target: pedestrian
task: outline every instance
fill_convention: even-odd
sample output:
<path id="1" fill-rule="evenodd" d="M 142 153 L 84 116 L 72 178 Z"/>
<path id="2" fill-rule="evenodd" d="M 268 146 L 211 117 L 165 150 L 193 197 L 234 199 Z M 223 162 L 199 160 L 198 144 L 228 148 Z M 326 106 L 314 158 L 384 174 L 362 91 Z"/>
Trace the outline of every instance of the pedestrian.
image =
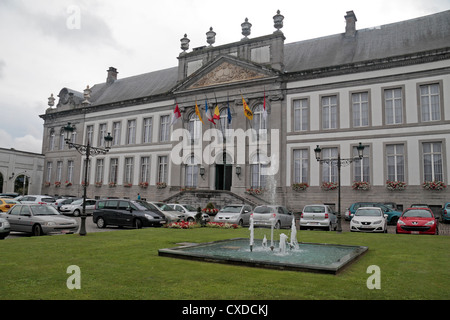
<path id="1" fill-rule="evenodd" d="M 140 200 L 141 198 L 141 197 L 139 193 L 138 192 L 137 199 Z"/>

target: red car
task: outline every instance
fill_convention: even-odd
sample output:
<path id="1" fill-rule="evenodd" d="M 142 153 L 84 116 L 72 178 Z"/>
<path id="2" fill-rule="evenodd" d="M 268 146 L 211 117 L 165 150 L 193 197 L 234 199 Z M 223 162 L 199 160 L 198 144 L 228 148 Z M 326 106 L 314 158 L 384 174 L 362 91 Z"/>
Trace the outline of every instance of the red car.
<path id="1" fill-rule="evenodd" d="M 404 211 L 402 215 L 399 219 L 397 223 L 396 233 L 417 234 L 439 234 L 438 227 L 438 220 L 434 216 L 432 212 L 429 208 L 418 208 L 409 208 Z"/>

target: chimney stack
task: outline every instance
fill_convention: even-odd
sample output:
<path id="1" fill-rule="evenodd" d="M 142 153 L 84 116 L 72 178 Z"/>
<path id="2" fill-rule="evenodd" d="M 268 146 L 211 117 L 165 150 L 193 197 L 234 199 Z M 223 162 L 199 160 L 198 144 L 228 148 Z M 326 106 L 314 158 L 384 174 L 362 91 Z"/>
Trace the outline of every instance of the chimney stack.
<path id="1" fill-rule="evenodd" d="M 357 19 L 356 16 L 353 11 L 349 11 L 345 12 L 347 13 L 345 17 L 346 21 L 346 24 L 345 37 L 354 37 L 356 33 L 356 23 Z"/>
<path id="2" fill-rule="evenodd" d="M 108 71 L 107 69 L 107 78 L 106 82 L 109 86 L 117 80 L 117 75 L 118 73 L 116 68 L 112 67 L 110 67 Z"/>

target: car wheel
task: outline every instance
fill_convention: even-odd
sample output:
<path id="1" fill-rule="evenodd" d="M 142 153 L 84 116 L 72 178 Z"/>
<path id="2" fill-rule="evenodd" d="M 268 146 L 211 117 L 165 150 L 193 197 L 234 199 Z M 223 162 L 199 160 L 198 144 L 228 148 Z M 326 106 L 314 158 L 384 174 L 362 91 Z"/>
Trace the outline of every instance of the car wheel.
<path id="1" fill-rule="evenodd" d="M 42 229 L 40 225 L 39 224 L 35 224 L 32 229 L 32 235 L 35 236 L 41 236 L 42 234 Z"/>
<path id="2" fill-rule="evenodd" d="M 241 228 L 243 225 L 243 220 L 241 220 L 243 219 L 239 220 L 238 224 Z"/>
<path id="3" fill-rule="evenodd" d="M 78 217 L 80 215 L 80 211 L 78 209 L 73 212 L 73 216 Z"/>
<path id="4" fill-rule="evenodd" d="M 98 228 L 105 228 L 106 226 L 106 221 L 101 217 L 98 218 L 96 223 Z"/>
<path id="5" fill-rule="evenodd" d="M 194 218 L 190 217 L 188 219 L 187 217 L 187 222 L 191 223 L 194 222 Z"/>
<path id="6" fill-rule="evenodd" d="M 281 224 L 280 221 L 277 221 L 274 227 L 276 229 L 280 229 L 281 228 Z"/>
<path id="7" fill-rule="evenodd" d="M 142 221 L 139 219 L 135 219 L 133 224 L 136 229 L 141 229 L 143 225 Z"/>

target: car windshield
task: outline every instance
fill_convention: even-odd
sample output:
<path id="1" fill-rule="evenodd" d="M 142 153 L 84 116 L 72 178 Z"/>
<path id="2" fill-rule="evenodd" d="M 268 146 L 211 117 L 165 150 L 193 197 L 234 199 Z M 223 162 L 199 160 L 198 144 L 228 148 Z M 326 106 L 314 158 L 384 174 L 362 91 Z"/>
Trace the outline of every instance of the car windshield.
<path id="1" fill-rule="evenodd" d="M 223 208 L 219 211 L 222 213 L 240 213 L 242 206 L 227 206 Z"/>
<path id="2" fill-rule="evenodd" d="M 191 205 L 184 205 L 185 209 L 189 211 L 196 211 L 198 210 Z"/>
<path id="3" fill-rule="evenodd" d="M 306 206 L 303 211 L 306 213 L 324 213 L 325 211 L 325 207 L 323 206 Z"/>
<path id="4" fill-rule="evenodd" d="M 137 210 L 144 211 L 155 210 L 155 208 L 150 204 L 144 201 L 140 200 L 136 201 L 134 201 L 130 203 L 136 207 L 137 208 L 132 208 Z"/>
<path id="5" fill-rule="evenodd" d="M 60 215 L 59 214 L 52 206 L 43 205 L 39 205 L 41 206 L 34 206 L 30 207 L 33 213 L 33 215 L 38 216 L 56 215 Z"/>
<path id="6" fill-rule="evenodd" d="M 358 209 L 355 214 L 355 216 L 381 216 L 381 214 L 380 210 L 376 209 Z"/>
<path id="7" fill-rule="evenodd" d="M 175 211 L 175 210 L 166 204 L 162 203 L 154 203 L 160 210 L 165 211 Z"/>
<path id="8" fill-rule="evenodd" d="M 277 211 L 273 208 L 265 206 L 259 206 L 261 207 L 257 207 L 254 209 L 254 213 L 267 214 L 272 213 Z"/>
<path id="9" fill-rule="evenodd" d="M 76 200 L 70 203 L 73 205 L 81 205 L 83 201 L 82 199 L 78 199 L 80 200 Z"/>
<path id="10" fill-rule="evenodd" d="M 423 210 L 418 209 L 414 210 L 409 210 L 404 212 L 403 217 L 417 217 L 432 218 L 432 214 L 430 211 L 426 210 Z"/>

